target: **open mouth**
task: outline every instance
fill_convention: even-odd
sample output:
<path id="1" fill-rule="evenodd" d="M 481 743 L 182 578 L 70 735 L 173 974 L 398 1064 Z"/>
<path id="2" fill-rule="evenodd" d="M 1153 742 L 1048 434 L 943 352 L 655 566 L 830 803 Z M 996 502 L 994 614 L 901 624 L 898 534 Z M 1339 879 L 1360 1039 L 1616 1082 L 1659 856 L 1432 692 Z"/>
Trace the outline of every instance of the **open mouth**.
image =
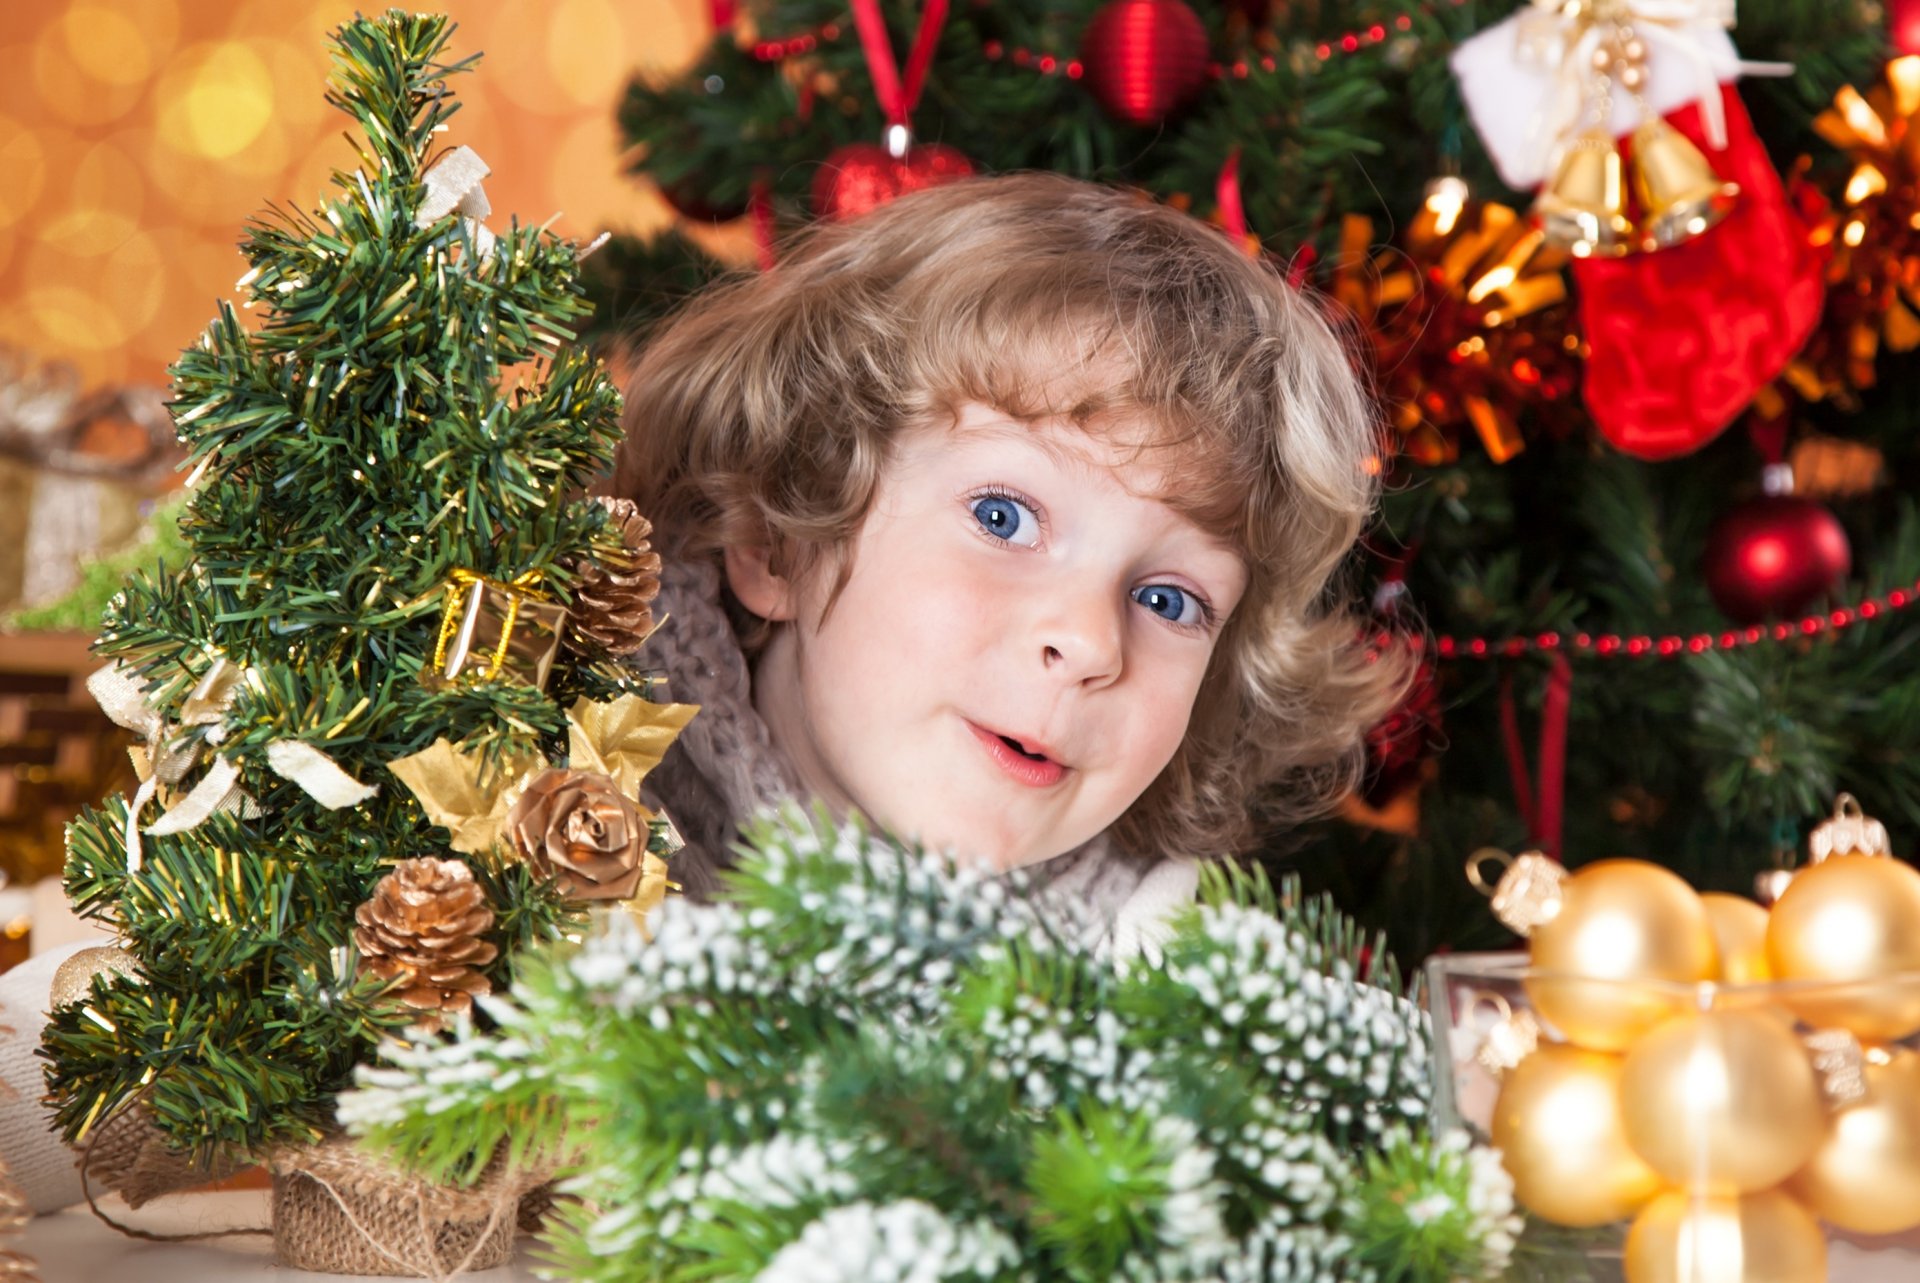
<path id="1" fill-rule="evenodd" d="M 1045 753 L 1010 735 L 989 730 L 969 721 L 965 725 L 987 752 L 987 756 L 1007 775 L 1027 787 L 1046 788 L 1056 784 L 1068 774 L 1068 768 Z"/>
<path id="2" fill-rule="evenodd" d="M 1020 742 L 1009 736 L 999 734 L 998 738 L 1011 749 L 1029 760 L 1036 761 L 1050 761 L 1045 754 L 1030 751 Z"/>

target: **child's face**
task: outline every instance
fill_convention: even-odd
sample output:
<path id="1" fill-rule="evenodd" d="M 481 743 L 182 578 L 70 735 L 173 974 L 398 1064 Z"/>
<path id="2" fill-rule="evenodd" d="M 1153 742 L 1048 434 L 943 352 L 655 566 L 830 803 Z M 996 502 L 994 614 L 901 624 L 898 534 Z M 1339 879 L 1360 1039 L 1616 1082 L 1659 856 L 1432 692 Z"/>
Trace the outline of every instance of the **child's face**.
<path id="1" fill-rule="evenodd" d="M 770 617 L 785 618 L 755 670 L 755 702 L 809 787 L 833 803 L 856 806 L 895 833 L 1009 869 L 1051 858 L 1080 844 L 1117 820 L 1164 768 L 1180 744 L 1219 630 L 1245 589 L 1245 570 L 1237 554 L 1156 498 L 1167 484 L 1151 450 L 1134 459 L 1107 439 L 1069 425 L 1024 425 L 972 404 L 954 428 L 924 429 L 902 437 L 854 545 L 852 574 L 823 623 L 819 615 L 832 579 L 824 571 L 797 589 L 776 585 Z M 1045 760 L 1032 760 L 1003 742 L 1009 736 Z M 728 567 L 739 592 L 742 563 L 731 553 Z"/>

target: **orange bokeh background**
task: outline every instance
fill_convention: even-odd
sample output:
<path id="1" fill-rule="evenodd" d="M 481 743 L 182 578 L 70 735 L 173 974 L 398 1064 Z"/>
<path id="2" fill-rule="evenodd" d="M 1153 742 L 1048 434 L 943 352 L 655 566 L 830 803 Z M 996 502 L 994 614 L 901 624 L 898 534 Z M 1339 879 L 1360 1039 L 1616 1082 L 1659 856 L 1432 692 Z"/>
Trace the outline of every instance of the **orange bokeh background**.
<path id="1" fill-rule="evenodd" d="M 271 203 L 313 208 L 327 195 L 330 170 L 354 163 L 343 133 L 353 122 L 324 103 L 329 31 L 369 6 L 342 0 L 11 0 L 0 4 L 0 343 L 75 365 L 86 383 L 161 382 L 165 368 L 203 328 L 246 267 L 236 249 L 245 221 Z M 646 234 L 672 217 L 653 192 L 625 174 L 614 113 L 627 80 L 635 74 L 676 71 L 694 57 L 710 32 L 706 0 L 442 0 L 438 7 L 456 20 L 452 56 L 484 53 L 477 70 L 452 82 L 463 106 L 451 122 L 446 141 L 471 145 L 493 169 L 485 185 L 497 229 L 511 216 L 537 224 L 558 214 L 554 232 L 584 241 L 603 229 Z"/>

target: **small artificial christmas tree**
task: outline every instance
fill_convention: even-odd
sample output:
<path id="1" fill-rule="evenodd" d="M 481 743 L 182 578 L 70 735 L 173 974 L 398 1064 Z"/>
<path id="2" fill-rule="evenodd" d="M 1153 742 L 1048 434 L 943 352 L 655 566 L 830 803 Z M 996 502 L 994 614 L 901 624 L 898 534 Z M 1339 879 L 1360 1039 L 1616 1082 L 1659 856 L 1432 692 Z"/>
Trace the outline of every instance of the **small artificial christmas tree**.
<path id="1" fill-rule="evenodd" d="M 437 1025 L 510 977 L 515 951 L 583 922 L 583 891 L 519 857 L 500 834 L 513 787 L 557 766 L 633 798 L 650 759 L 631 746 L 635 726 L 684 723 L 691 709 L 647 703 L 648 679 L 609 653 L 629 640 L 597 618 L 567 618 L 573 586 L 616 580 L 612 608 L 627 622 L 644 613 L 645 527 L 578 496 L 610 464 L 620 398 L 597 360 L 567 342 L 585 314 L 577 247 L 532 227 L 488 231 L 477 156 L 439 144 L 454 111 L 446 18 L 395 11 L 340 27 L 329 101 L 355 119 L 366 138 L 355 168 L 333 174 L 334 196 L 314 213 L 278 211 L 248 227 L 245 307 L 265 310 L 252 331 L 229 304 L 174 368 L 172 412 L 198 472 L 181 525 L 190 558 L 176 568 L 134 576 L 109 608 L 97 648 L 114 662 L 92 684 L 111 713 L 145 733 L 140 791 L 89 810 L 70 827 L 66 885 L 77 910 L 119 934 L 112 967 L 66 976 L 43 1046 L 58 1123 L 75 1144 L 131 1119 L 193 1171 L 319 1142 L 331 1131 L 334 1095 L 380 1035 Z M 593 856 L 655 872 L 666 825 L 635 807 L 637 828 L 623 848 Z M 616 895 L 664 891 L 661 876 L 635 876 Z"/>

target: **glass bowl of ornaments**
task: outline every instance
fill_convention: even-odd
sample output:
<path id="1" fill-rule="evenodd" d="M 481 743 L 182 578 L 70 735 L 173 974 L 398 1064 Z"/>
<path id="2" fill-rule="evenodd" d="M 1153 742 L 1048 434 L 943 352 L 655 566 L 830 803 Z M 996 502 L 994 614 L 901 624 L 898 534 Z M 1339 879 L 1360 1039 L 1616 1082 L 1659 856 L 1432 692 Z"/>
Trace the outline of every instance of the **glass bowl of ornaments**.
<path id="1" fill-rule="evenodd" d="M 1435 1105 L 1440 1125 L 1464 1127 L 1500 1151 L 1528 1220 L 1513 1277 L 1605 1283 L 1909 1283 L 1920 1278 L 1920 870 L 1887 852 L 1883 833 L 1845 796 L 1834 821 L 1816 831 L 1809 862 L 1788 877 L 1764 877 L 1759 898 L 1697 892 L 1675 873 L 1643 860 L 1607 859 L 1569 870 L 1537 853 L 1477 852 L 1468 875 L 1492 894 L 1496 914 L 1529 943 L 1525 952 L 1441 955 L 1427 964 L 1428 998 L 1439 1040 Z M 1834 842 L 1833 822 L 1872 826 L 1860 843 Z M 1496 885 L 1483 875 L 1494 864 L 1504 869 Z"/>

